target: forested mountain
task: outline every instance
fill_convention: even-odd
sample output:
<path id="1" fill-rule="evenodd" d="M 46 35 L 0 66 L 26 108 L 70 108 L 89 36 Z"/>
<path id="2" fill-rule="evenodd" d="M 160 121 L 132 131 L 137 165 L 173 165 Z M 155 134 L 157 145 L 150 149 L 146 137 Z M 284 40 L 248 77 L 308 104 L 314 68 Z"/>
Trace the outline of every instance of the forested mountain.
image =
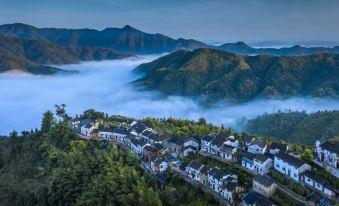
<path id="1" fill-rule="evenodd" d="M 234 43 L 227 43 L 217 47 L 215 48 L 222 50 L 227 51 L 232 53 L 248 55 L 254 55 L 267 54 L 281 56 L 288 56 L 309 55 L 323 53 L 339 53 L 339 46 L 333 47 L 334 48 L 318 47 L 310 47 L 310 48 L 297 45 L 290 47 L 278 48 L 280 49 L 274 48 L 255 48 L 251 47 L 245 43 L 243 42 L 238 42 Z"/>
<path id="2" fill-rule="evenodd" d="M 170 206 L 183 205 L 218 205 L 210 195 L 204 193 L 200 190 L 184 183 L 179 177 L 169 174 L 166 186 L 162 189 L 154 177 L 146 173 L 139 167 L 137 158 L 131 153 L 127 154 L 110 143 L 81 140 L 70 129 L 67 121 L 62 119 L 65 115 L 55 118 L 51 112 L 45 112 L 40 130 L 24 132 L 20 135 L 15 132 L 10 133 L 10 137 L 0 137 L 0 204 L 8 206 L 43 206 L 48 205 L 52 206 L 69 205 L 87 206 L 89 205 L 158 206 L 166 205 Z"/>
<path id="3" fill-rule="evenodd" d="M 51 74 L 63 70 L 48 66 L 43 66 L 52 64 L 56 65 L 61 64 L 67 64 L 78 63 L 81 61 L 102 60 L 107 59 L 118 59 L 132 56 L 130 55 L 121 53 L 111 49 L 89 48 L 64 47 L 45 40 L 34 40 L 0 35 L 0 72 L 13 70 L 17 70 L 34 74 Z"/>
<path id="4" fill-rule="evenodd" d="M 123 52 L 138 54 L 146 54 L 172 52 L 183 48 L 191 50 L 199 48 L 213 48 L 239 54 L 260 54 L 283 55 L 291 56 L 294 55 L 305 55 L 323 53 L 339 53 L 339 47 L 329 48 L 322 47 L 308 48 L 299 46 L 295 46 L 288 48 L 275 49 L 273 48 L 253 48 L 243 42 L 227 43 L 220 46 L 214 46 L 192 39 L 184 39 L 182 38 L 176 39 L 160 34 L 152 34 L 144 32 L 127 25 L 122 28 L 107 28 L 101 31 L 90 29 L 76 29 L 42 28 L 37 28 L 33 26 L 20 23 L 16 23 L 12 24 L 8 24 L 0 25 L 0 34 L 4 34 L 11 35 L 23 38 L 27 38 L 52 41 L 57 44 L 69 47 L 87 47 L 108 48 Z"/>
<path id="5" fill-rule="evenodd" d="M 316 140 L 321 139 L 328 139 L 336 137 L 339 137 L 339 111 L 319 111 L 319 112 L 308 114 L 304 112 L 280 112 L 272 114 L 265 114 L 257 117 L 248 121 L 247 125 L 245 129 L 247 132 L 258 135 L 272 137 L 276 139 L 283 140 L 292 143 L 296 143 L 304 145 L 314 145 Z"/>
<path id="6" fill-rule="evenodd" d="M 144 77 L 133 83 L 144 88 L 158 90 L 167 95 L 198 96 L 206 96 L 213 100 L 224 99 L 240 101 L 250 100 L 259 97 L 284 96 L 298 96 L 302 95 L 323 97 L 326 96 L 338 98 L 339 92 L 339 54 L 321 54 L 306 56 L 282 57 L 266 55 L 250 56 L 238 55 L 218 50 L 210 49 L 198 49 L 193 51 L 181 50 L 140 66 L 135 69 L 136 72 L 143 73 Z"/>
<path id="7" fill-rule="evenodd" d="M 0 26 L 0 34 L 4 34 L 13 35 L 19 37 L 35 39 L 46 40 L 68 47 L 87 47 L 108 48 L 123 52 L 142 54 L 156 53 L 171 52 L 183 48 L 192 49 L 206 47 L 204 43 L 194 40 L 188 40 L 180 38 L 178 39 L 173 39 L 167 36 L 160 34 L 151 34 L 140 31 L 128 25 L 122 28 L 107 28 L 101 31 L 90 29 L 74 29 L 38 28 L 28 25 L 17 23 L 15 24 L 7 24 Z"/>

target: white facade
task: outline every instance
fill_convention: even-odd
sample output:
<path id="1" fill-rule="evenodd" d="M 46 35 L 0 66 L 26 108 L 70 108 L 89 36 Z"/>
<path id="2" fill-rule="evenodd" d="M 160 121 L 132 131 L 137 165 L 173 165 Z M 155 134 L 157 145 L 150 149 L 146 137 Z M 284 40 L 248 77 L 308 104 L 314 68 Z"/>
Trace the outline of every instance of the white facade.
<path id="1" fill-rule="evenodd" d="M 198 169 L 193 168 L 188 166 L 186 168 L 186 172 L 189 177 L 197 181 L 200 181 L 200 171 L 203 165 L 200 165 L 202 166 Z"/>
<path id="2" fill-rule="evenodd" d="M 248 146 L 248 152 L 256 154 L 263 154 L 266 152 L 267 144 L 265 147 L 261 147 L 261 146 L 254 144 L 252 144 Z"/>
<path id="3" fill-rule="evenodd" d="M 257 174 L 265 175 L 266 174 L 269 172 L 270 168 L 272 168 L 273 164 L 273 160 L 269 158 L 268 158 L 264 161 L 260 161 L 255 158 L 254 159 L 254 169 Z"/>
<path id="4" fill-rule="evenodd" d="M 326 145 L 332 144 L 328 142 L 328 143 L 326 142 L 322 144 L 321 145 L 319 140 L 317 140 L 316 143 L 316 153 L 319 160 L 324 163 L 332 167 L 337 168 L 338 168 L 339 156 L 339 154 L 337 154 L 333 151 L 330 151 L 326 149 L 323 145 L 324 144 L 328 144 Z M 333 144 L 334 146 L 334 143 Z"/>
<path id="5" fill-rule="evenodd" d="M 211 144 L 210 146 L 211 142 L 212 141 L 209 141 L 201 140 L 201 151 L 208 153 L 210 153 L 210 152 Z"/>
<path id="6" fill-rule="evenodd" d="M 274 159 L 274 169 L 285 175 L 290 177 L 291 178 L 296 181 L 299 181 L 300 179 L 300 174 L 306 170 L 310 170 L 311 168 L 311 166 L 305 163 L 304 164 L 300 166 L 296 166 L 289 163 L 281 159 L 277 156 L 275 156 Z"/>
<path id="7" fill-rule="evenodd" d="M 169 164 L 165 161 L 159 161 L 159 159 L 155 159 L 157 160 L 151 162 L 151 169 L 155 172 L 163 173 L 165 171 L 169 168 Z"/>
<path id="8" fill-rule="evenodd" d="M 198 142 L 191 139 L 189 140 L 184 142 L 184 147 L 192 146 L 193 147 L 197 149 L 199 148 L 199 143 Z"/>
<path id="9" fill-rule="evenodd" d="M 97 129 L 97 127 L 91 124 L 91 126 L 87 125 L 82 126 L 80 131 L 82 135 L 86 136 L 90 136 L 90 135 L 94 129 Z"/>

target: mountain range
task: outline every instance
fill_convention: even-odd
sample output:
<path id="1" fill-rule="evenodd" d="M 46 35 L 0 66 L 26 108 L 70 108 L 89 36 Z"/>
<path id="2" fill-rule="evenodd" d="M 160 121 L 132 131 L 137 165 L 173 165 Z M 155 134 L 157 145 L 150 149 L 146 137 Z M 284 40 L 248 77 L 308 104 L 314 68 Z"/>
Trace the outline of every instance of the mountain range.
<path id="1" fill-rule="evenodd" d="M 90 47 L 114 49 L 121 52 L 137 54 L 143 54 L 164 53 L 176 51 L 184 48 L 190 50 L 201 48 L 211 48 L 218 49 L 234 53 L 250 55 L 265 54 L 290 56 L 297 55 L 306 55 L 322 53 L 339 53 L 339 46 L 332 48 L 318 47 L 308 48 L 297 45 L 292 47 L 278 49 L 270 48 L 254 48 L 243 42 L 227 43 L 220 46 L 214 46 L 192 39 L 184 39 L 182 38 L 176 39 L 160 34 L 152 34 L 143 32 L 128 25 L 122 28 L 107 28 L 101 31 L 93 29 L 72 29 L 50 28 L 37 28 L 33 26 L 20 23 L 15 23 L 13 24 L 8 24 L 0 25 L 0 34 L 11 35 L 22 38 L 26 38 L 42 40 L 47 40 L 66 47 Z"/>
<path id="2" fill-rule="evenodd" d="M 118 59 L 131 56 L 131 55 L 118 52 L 112 49 L 96 48 L 83 47 L 79 48 L 75 47 L 66 47 L 44 40 L 36 40 L 20 38 L 10 36 L 0 35 L 0 72 L 13 71 L 19 71 L 34 74 L 52 74 L 63 71 L 62 70 L 52 66 L 45 66 L 48 65 L 73 64 L 82 61 L 86 61 L 110 59 Z"/>
<path id="3" fill-rule="evenodd" d="M 318 54 L 306 56 L 283 56 L 261 55 L 253 56 L 239 55 L 219 50 L 203 48 L 192 51 L 184 50 L 180 50 L 171 54 L 162 57 L 152 62 L 141 65 L 135 69 L 136 72 L 143 73 L 144 77 L 134 82 L 134 84 L 147 89 L 158 90 L 167 95 L 196 96 L 206 96 L 212 100 L 218 100 L 223 99 L 239 101 L 244 101 L 253 99 L 258 97 L 279 96 L 294 96 L 303 95 L 324 97 L 322 96 L 338 97 L 339 93 L 339 54 Z"/>

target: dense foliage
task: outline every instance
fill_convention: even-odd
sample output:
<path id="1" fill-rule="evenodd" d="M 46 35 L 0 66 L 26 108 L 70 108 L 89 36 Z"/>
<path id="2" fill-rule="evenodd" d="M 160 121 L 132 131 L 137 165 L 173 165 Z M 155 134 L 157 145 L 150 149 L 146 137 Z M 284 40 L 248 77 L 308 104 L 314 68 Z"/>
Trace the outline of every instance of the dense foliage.
<path id="1" fill-rule="evenodd" d="M 145 88 L 158 90 L 167 95 L 200 96 L 207 96 L 210 100 L 222 99 L 243 101 L 259 97 L 282 96 L 296 96 L 301 95 L 338 97 L 339 91 L 339 54 L 335 55 L 331 54 L 322 54 L 307 56 L 280 57 L 267 55 L 249 56 L 237 55 L 218 50 L 208 49 L 198 49 L 193 51 L 181 50 L 158 59 L 152 62 L 140 65 L 135 71 L 145 73 L 144 77 L 134 83 Z"/>
<path id="2" fill-rule="evenodd" d="M 134 155 L 125 152 L 108 143 L 80 140 L 69 128 L 67 123 L 64 119 L 63 107 L 58 107 L 59 122 L 51 116 L 51 112 L 45 112 L 40 131 L 32 132 L 23 132 L 20 136 L 15 132 L 11 133 L 10 137 L 0 139 L 0 205 L 119 205 L 140 205 L 144 206 L 173 205 L 216 205 L 215 201 L 208 195 L 197 189 L 183 183 L 179 177 L 171 176 L 165 188 L 161 188 L 157 181 L 138 167 L 138 161 Z"/>
<path id="3" fill-rule="evenodd" d="M 268 136 L 291 143 L 294 143 L 308 145 L 314 145 L 316 140 L 321 139 L 327 139 L 334 138 L 339 136 L 339 111 L 321 111 L 309 114 L 305 112 L 280 112 L 272 114 L 265 114 L 248 121 L 247 125 L 245 130 L 250 133 L 262 136 Z"/>
<path id="4" fill-rule="evenodd" d="M 18 38 L 11 36 L 4 36 L 0 35 L 0 72 L 10 70 L 18 70 L 34 74 L 52 74 L 62 70 L 49 66 L 44 66 L 47 65 L 66 64 L 79 63 L 80 61 L 103 60 L 118 59 L 130 56 L 131 55 L 124 54 L 111 49 L 93 48 L 86 48 L 64 47 L 45 40 L 35 40 Z"/>

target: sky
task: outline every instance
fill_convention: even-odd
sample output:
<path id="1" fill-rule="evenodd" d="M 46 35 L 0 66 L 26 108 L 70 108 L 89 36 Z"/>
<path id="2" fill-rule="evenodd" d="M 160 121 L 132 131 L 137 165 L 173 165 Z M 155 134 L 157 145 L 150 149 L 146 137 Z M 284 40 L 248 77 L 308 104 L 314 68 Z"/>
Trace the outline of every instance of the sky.
<path id="1" fill-rule="evenodd" d="M 0 0 L 0 24 L 19 22 L 41 27 L 88 28 L 102 29 L 108 27 L 122 27 L 127 24 L 149 33 L 161 33 L 176 38 L 192 38 L 204 41 L 208 43 L 215 43 L 239 41 L 268 43 L 273 42 L 277 44 L 289 42 L 317 42 L 328 43 L 339 42 L 339 0 L 232 0 Z"/>

